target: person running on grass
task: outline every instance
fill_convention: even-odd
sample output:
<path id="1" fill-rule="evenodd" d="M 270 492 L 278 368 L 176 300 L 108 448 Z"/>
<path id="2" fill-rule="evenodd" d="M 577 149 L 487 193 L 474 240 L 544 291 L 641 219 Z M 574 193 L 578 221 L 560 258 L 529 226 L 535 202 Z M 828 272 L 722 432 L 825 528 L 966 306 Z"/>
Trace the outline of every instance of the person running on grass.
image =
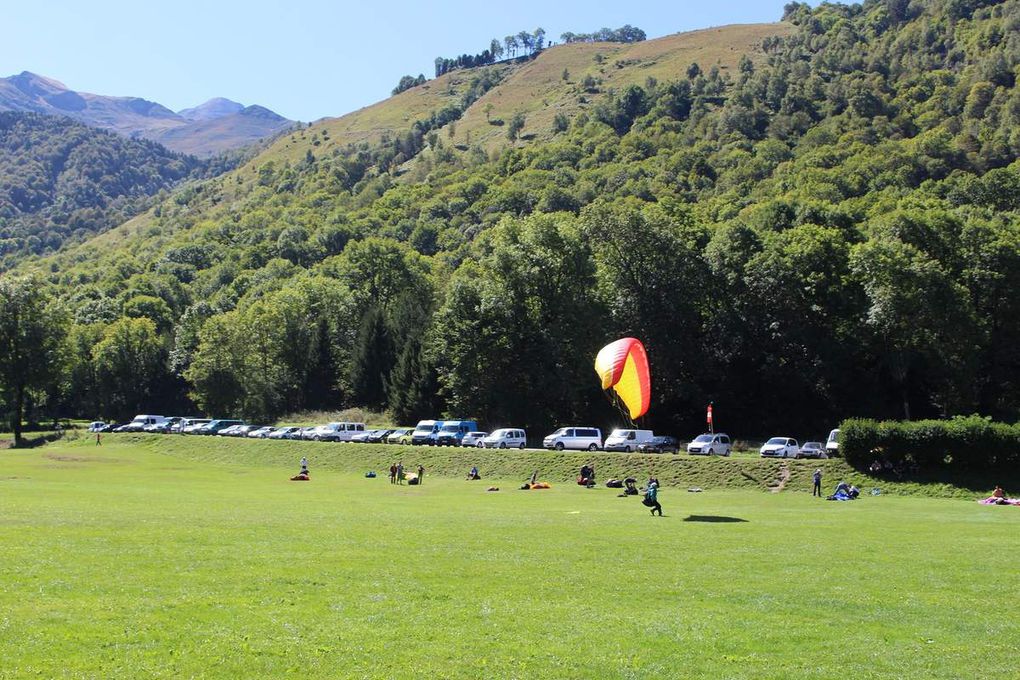
<path id="1" fill-rule="evenodd" d="M 657 499 L 658 485 L 657 481 L 653 481 L 648 485 L 643 502 L 644 505 L 651 508 L 651 514 L 654 516 L 657 509 L 660 516 L 662 516 L 662 508 Z"/>

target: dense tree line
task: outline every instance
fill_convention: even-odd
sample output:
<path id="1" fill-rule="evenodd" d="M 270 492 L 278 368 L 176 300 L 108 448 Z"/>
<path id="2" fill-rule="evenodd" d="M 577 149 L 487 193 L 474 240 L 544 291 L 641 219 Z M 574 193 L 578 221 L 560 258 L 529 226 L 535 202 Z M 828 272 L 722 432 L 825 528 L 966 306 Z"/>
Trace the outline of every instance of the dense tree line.
<path id="1" fill-rule="evenodd" d="M 489 48 L 476 55 L 465 54 L 454 58 L 437 57 L 435 61 L 435 76 L 437 77 L 454 70 L 490 65 L 498 61 L 502 58 L 532 57 L 538 54 L 546 47 L 545 36 L 545 30 L 540 27 L 531 32 L 524 31 L 506 36 L 502 41 L 495 38 L 490 42 Z"/>
<path id="2" fill-rule="evenodd" d="M 70 317 L 68 373 L 57 386 L 33 388 L 37 400 L 62 413 L 128 415 L 139 398 L 155 410 L 176 410 L 187 393 L 203 411 L 264 418 L 313 404 L 387 406 L 404 422 L 423 415 L 475 416 L 492 426 L 514 423 L 537 431 L 568 420 L 610 424 L 614 416 L 597 388 L 591 362 L 600 345 L 627 334 L 646 341 L 654 377 L 649 426 L 685 434 L 701 426 L 705 402 L 715 401 L 718 425 L 737 435 L 781 430 L 816 435 L 844 417 L 925 418 L 977 412 L 1012 421 L 1020 415 L 1020 199 L 1020 91 L 1014 78 L 1020 60 L 1020 2 L 872 2 L 787 6 L 795 33 L 765 41 L 763 58 L 745 59 L 730 73 L 713 66 L 605 94 L 548 141 L 490 153 L 417 148 L 415 169 L 398 178 L 386 143 L 289 164 L 262 164 L 256 182 L 238 185 L 223 202 L 223 178 L 198 185 L 163 202 L 141 238 L 98 253 L 75 249 L 48 259 L 43 273 Z M 149 368 L 120 383 L 117 361 Z"/>
<path id="3" fill-rule="evenodd" d="M 644 41 L 646 37 L 645 31 L 627 24 L 617 29 L 602 28 L 595 32 L 578 34 L 570 32 L 561 33 L 561 41 L 567 44 L 581 42 L 603 42 L 634 43 Z"/>
<path id="4" fill-rule="evenodd" d="M 41 254 L 58 249 L 67 239 L 82 240 L 118 224 L 149 207 L 154 197 L 186 179 L 203 177 L 230 169 L 217 161 L 206 162 L 170 151 L 155 142 L 124 138 L 109 132 L 91 128 L 66 118 L 19 112 L 0 112 L 0 270 L 8 268 L 16 259 L 28 254 Z"/>

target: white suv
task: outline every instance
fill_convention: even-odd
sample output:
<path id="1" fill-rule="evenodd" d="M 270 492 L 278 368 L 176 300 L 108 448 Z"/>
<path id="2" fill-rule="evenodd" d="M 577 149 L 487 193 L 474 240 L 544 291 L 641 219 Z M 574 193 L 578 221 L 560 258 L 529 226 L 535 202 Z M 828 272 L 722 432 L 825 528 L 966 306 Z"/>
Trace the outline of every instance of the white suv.
<path id="1" fill-rule="evenodd" d="M 786 437 L 772 437 L 760 449 L 760 457 L 798 458 L 800 454 L 800 448 L 797 440 Z"/>
<path id="2" fill-rule="evenodd" d="M 524 430 L 511 428 L 503 428 L 495 431 L 482 439 L 480 445 L 486 448 L 497 448 L 501 449 L 512 448 L 524 449 L 526 445 L 526 435 Z"/>
<path id="3" fill-rule="evenodd" d="M 708 433 L 706 434 L 701 434 L 688 444 L 687 449 L 688 454 L 695 455 L 716 455 L 729 456 L 732 449 L 730 438 L 725 433 Z"/>
<path id="4" fill-rule="evenodd" d="M 543 439 L 544 448 L 560 450 L 569 449 L 594 451 L 602 447 L 602 438 L 600 429 L 583 427 L 562 427 Z"/>

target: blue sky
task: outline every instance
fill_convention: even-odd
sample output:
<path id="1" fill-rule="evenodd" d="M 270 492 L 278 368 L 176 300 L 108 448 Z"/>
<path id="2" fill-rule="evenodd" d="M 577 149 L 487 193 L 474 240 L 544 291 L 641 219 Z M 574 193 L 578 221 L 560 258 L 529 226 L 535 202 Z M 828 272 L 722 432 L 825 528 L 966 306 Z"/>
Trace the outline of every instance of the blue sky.
<path id="1" fill-rule="evenodd" d="M 142 96 L 178 110 L 220 95 L 248 104 L 262 104 L 290 118 L 306 121 L 343 114 L 386 97 L 402 74 L 431 76 L 435 57 L 480 52 L 492 38 L 542 26 L 552 40 L 565 31 L 589 32 L 604 26 L 615 28 L 628 23 L 644 29 L 650 38 L 709 26 L 779 20 L 785 0 L 602 2 L 567 0 L 524 0 L 493 2 L 457 0 L 434 2 L 293 0 L 285 1 L 108 0 L 78 1 L 19 0 L 3 4 L 4 40 L 0 42 L 0 75 L 5 76 L 27 70 L 62 81 L 73 89 L 101 94 Z"/>

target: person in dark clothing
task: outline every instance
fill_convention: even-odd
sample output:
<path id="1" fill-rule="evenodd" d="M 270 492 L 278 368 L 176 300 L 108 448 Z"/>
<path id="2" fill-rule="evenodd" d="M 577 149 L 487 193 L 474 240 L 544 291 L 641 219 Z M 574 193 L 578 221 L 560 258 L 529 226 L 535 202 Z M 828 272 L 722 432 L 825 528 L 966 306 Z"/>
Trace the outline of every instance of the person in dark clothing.
<path id="1" fill-rule="evenodd" d="M 418 475 L 417 481 L 419 486 L 423 483 L 423 479 L 425 474 L 425 469 L 423 465 L 419 464 L 417 471 Z"/>
<path id="2" fill-rule="evenodd" d="M 821 469 L 816 469 L 813 475 L 813 489 L 812 496 L 822 497 L 821 487 L 822 473 Z"/>
<path id="3" fill-rule="evenodd" d="M 643 504 L 651 508 L 651 514 L 654 516 L 657 509 L 660 516 L 662 516 L 662 508 L 657 499 L 658 484 L 656 482 L 652 482 L 647 487 Z"/>
<path id="4" fill-rule="evenodd" d="M 395 463 L 391 465 L 389 471 L 390 483 L 395 485 L 397 476 L 397 467 Z"/>
<path id="5" fill-rule="evenodd" d="M 405 478 L 404 469 L 402 462 L 398 462 L 396 466 L 396 474 L 397 484 L 402 485 Z"/>

